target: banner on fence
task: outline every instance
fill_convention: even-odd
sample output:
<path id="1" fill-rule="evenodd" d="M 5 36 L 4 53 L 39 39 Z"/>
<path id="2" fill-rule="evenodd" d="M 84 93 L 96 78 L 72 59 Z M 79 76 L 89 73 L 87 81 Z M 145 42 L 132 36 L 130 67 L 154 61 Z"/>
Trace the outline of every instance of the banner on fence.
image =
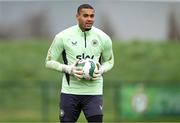
<path id="1" fill-rule="evenodd" d="M 131 118 L 156 117 L 172 117 L 177 116 L 177 118 L 180 114 L 180 104 L 179 106 L 180 98 L 180 84 L 128 84 L 130 85 L 126 84 L 121 86 L 121 87 L 118 91 L 119 94 L 118 99 L 118 107 L 120 114 L 121 117 L 131 119 Z"/>

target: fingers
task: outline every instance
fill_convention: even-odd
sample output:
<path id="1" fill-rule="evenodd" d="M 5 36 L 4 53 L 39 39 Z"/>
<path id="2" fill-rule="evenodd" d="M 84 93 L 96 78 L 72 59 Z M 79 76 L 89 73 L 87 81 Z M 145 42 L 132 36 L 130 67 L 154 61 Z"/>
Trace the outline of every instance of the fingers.
<path id="1" fill-rule="evenodd" d="M 83 70 L 78 68 L 77 70 L 76 66 L 73 71 L 73 75 L 79 80 L 83 78 Z"/>
<path id="2" fill-rule="evenodd" d="M 92 78 L 91 80 L 95 81 L 99 79 L 97 78 Z"/>
<path id="3" fill-rule="evenodd" d="M 99 71 L 95 71 L 93 75 L 92 81 L 93 80 L 97 80 L 101 78 L 101 73 L 100 75 Z"/>
<path id="4" fill-rule="evenodd" d="M 101 70 L 95 70 L 93 74 L 94 77 L 100 77 L 102 75 Z"/>
<path id="5" fill-rule="evenodd" d="M 75 64 L 74 62 L 73 66 L 76 66 L 80 60 L 81 59 L 76 59 Z"/>
<path id="6" fill-rule="evenodd" d="M 83 75 L 83 70 L 81 69 L 74 69 L 73 73 L 76 74 Z"/>
<path id="7" fill-rule="evenodd" d="M 101 78 L 99 77 L 94 77 L 90 80 L 96 81 L 94 80 L 99 80 Z"/>
<path id="8" fill-rule="evenodd" d="M 75 74 L 74 73 L 74 77 L 75 77 L 79 80 L 83 78 L 83 75 Z"/>
<path id="9" fill-rule="evenodd" d="M 96 63 L 98 70 L 99 70 L 101 65 L 100 64 L 99 62 Z"/>

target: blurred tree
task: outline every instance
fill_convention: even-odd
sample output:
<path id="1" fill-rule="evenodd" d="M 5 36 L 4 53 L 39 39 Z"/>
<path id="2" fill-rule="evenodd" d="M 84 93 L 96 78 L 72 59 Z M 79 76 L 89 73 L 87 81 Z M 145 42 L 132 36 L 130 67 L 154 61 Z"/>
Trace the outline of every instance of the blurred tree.
<path id="1" fill-rule="evenodd" d="M 41 11 L 43 12 L 40 12 L 34 15 L 32 15 L 28 21 L 29 31 L 31 37 L 39 38 L 48 37 L 49 31 L 47 21 L 47 17 L 45 11 Z"/>
<path id="2" fill-rule="evenodd" d="M 169 17 L 169 28 L 168 37 L 169 41 L 173 41 L 178 42 L 180 41 L 180 34 L 179 25 L 178 25 L 174 11 L 172 10 Z"/>
<path id="3" fill-rule="evenodd" d="M 114 30 L 111 23 L 109 18 L 111 18 L 106 14 L 108 13 L 103 13 L 105 14 L 102 14 L 101 20 L 102 28 L 100 28 L 112 38 L 114 38 Z"/>

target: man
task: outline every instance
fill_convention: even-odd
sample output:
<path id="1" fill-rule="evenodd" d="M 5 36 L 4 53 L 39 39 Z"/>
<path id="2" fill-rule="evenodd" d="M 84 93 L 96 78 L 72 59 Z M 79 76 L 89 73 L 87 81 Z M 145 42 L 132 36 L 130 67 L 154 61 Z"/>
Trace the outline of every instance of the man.
<path id="1" fill-rule="evenodd" d="M 112 42 L 108 35 L 107 35 L 102 31 L 92 26 L 94 22 L 94 17 L 95 11 L 93 7 L 88 4 L 83 4 L 78 7 L 76 17 L 78 24 L 67 29 L 59 33 L 55 36 L 54 40 L 49 49 L 46 60 L 46 67 L 52 69 L 65 73 L 64 74 L 62 82 L 62 86 L 60 100 L 60 112 L 61 110 L 60 119 L 61 122 L 76 122 L 80 114 L 81 110 L 83 111 L 88 122 L 103 122 L 103 114 L 102 110 L 103 106 L 102 96 L 103 92 L 103 81 L 102 74 L 108 71 L 113 67 L 114 61 L 113 53 L 112 48 Z M 83 73 L 82 69 L 76 68 L 76 64 L 78 64 L 79 59 L 85 59 L 90 58 L 96 62 L 99 67 L 98 71 L 95 71 L 91 80 L 87 80 L 83 79 Z M 61 54 L 62 55 L 64 63 L 57 62 Z"/>

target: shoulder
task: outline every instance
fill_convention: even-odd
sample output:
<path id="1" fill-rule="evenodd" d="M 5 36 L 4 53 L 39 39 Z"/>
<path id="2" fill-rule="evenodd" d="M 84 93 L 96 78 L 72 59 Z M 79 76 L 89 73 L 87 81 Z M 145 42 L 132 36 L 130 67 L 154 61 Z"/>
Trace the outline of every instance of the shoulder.
<path id="1" fill-rule="evenodd" d="M 99 37 L 100 35 L 100 38 L 107 40 L 111 40 L 110 36 L 108 36 L 105 32 L 98 28 L 94 27 L 92 27 L 93 32 L 97 34 Z"/>
<path id="2" fill-rule="evenodd" d="M 60 32 L 56 34 L 56 37 L 66 37 L 67 35 L 72 33 L 76 31 L 77 29 L 77 25 L 75 25 L 70 27 L 69 27 Z"/>
<path id="3" fill-rule="evenodd" d="M 94 34 L 95 33 L 102 41 L 106 42 L 106 41 L 110 42 L 109 41 L 111 42 L 111 40 L 110 36 L 109 36 L 104 32 L 102 30 L 95 27 L 92 28 Z"/>

